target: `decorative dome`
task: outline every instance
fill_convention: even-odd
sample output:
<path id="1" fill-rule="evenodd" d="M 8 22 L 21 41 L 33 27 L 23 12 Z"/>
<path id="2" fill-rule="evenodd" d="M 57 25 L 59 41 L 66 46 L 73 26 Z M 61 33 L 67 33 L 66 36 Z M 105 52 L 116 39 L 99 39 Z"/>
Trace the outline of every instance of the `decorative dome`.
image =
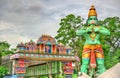
<path id="1" fill-rule="evenodd" d="M 52 44 L 56 44 L 56 42 L 54 38 L 49 35 L 43 35 L 38 39 L 37 44 L 43 43 L 46 44 L 51 43 Z"/>
<path id="2" fill-rule="evenodd" d="M 21 43 L 17 45 L 17 47 L 21 47 L 25 46 L 25 44 L 21 42 Z"/>
<path id="3" fill-rule="evenodd" d="M 58 46 L 64 46 L 64 44 L 63 43 L 59 43 Z"/>
<path id="4" fill-rule="evenodd" d="M 89 12 L 88 17 L 93 16 L 97 16 L 97 13 L 95 8 L 94 5 L 92 5 Z"/>
<path id="5" fill-rule="evenodd" d="M 31 39 L 28 43 L 28 45 L 36 45 L 36 43 L 32 40 Z"/>
<path id="6" fill-rule="evenodd" d="M 25 43 L 25 47 L 30 47 L 31 46 L 36 47 L 36 43 L 32 40 L 28 41 L 30 42 Z"/>

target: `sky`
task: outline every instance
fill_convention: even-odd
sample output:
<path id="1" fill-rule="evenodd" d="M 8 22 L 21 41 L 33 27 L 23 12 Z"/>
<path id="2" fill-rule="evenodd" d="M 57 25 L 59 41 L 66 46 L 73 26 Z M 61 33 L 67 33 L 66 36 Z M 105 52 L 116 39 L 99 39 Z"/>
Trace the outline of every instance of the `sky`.
<path id="1" fill-rule="evenodd" d="M 86 20 L 88 15 L 89 9 L 91 5 L 94 5 L 96 9 L 98 15 L 98 19 L 102 20 L 108 17 L 111 17 L 116 16 L 120 17 L 120 4 L 119 6 L 120 0 L 0 0 L 0 41 L 6 41 L 11 44 L 12 47 L 15 47 L 18 43 L 23 42 L 27 42 L 31 40 L 37 41 L 38 38 L 43 34 L 48 34 L 54 37 L 55 36 L 57 35 L 57 30 L 58 30 L 60 26 L 59 24 L 61 19 L 68 15 L 69 14 L 73 14 L 77 16 L 80 16 Z"/>

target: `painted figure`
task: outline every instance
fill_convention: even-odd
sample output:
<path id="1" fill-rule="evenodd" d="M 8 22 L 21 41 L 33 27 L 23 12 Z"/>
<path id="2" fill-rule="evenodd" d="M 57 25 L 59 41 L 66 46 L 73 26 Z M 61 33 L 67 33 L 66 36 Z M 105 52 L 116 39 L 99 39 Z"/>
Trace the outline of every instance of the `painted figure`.
<path id="1" fill-rule="evenodd" d="M 83 48 L 82 59 L 82 61 L 81 72 L 88 73 L 88 67 L 90 66 L 91 69 L 95 69 L 97 66 L 98 71 L 96 71 L 100 74 L 104 72 L 106 70 L 104 64 L 104 54 L 102 48 L 102 46 L 99 39 L 101 34 L 104 35 L 110 35 L 110 33 L 104 26 L 100 26 L 97 18 L 97 14 L 95 9 L 93 5 L 92 5 L 89 12 L 87 22 L 86 20 L 86 25 L 88 25 L 82 28 L 75 33 L 78 35 L 82 35 L 84 36 L 86 40 Z"/>

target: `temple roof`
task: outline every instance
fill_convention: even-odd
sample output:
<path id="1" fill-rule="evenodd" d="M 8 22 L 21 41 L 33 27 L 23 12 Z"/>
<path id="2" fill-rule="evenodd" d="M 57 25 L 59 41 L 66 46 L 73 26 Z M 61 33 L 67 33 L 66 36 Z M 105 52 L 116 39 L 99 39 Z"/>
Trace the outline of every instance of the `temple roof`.
<path id="1" fill-rule="evenodd" d="M 21 43 L 16 46 L 18 47 L 25 46 L 25 44 L 21 42 Z"/>
<path id="2" fill-rule="evenodd" d="M 49 35 L 43 35 L 37 40 L 37 44 L 43 43 L 46 44 L 51 44 L 49 43 L 53 44 L 56 44 L 56 42 L 54 38 Z"/>
<path id="3" fill-rule="evenodd" d="M 22 43 L 21 41 L 21 43 L 16 46 L 18 47 L 23 47 L 31 45 L 36 46 L 36 43 L 32 40 L 30 40 L 30 41 L 26 43 Z"/>

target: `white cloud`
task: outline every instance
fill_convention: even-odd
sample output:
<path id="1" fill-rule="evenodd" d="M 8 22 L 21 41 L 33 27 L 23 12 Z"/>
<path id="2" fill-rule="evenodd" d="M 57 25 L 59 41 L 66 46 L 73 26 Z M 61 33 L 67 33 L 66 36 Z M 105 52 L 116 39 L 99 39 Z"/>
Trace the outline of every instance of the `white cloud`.
<path id="1" fill-rule="evenodd" d="M 11 44 L 13 45 L 10 47 L 16 47 L 17 43 L 24 42 L 28 41 L 30 39 L 28 37 L 24 36 L 23 36 L 19 33 L 22 31 L 16 31 L 16 26 L 10 23 L 4 21 L 0 21 L 0 32 L 1 30 L 0 35 L 0 41 L 6 41 Z"/>
<path id="2" fill-rule="evenodd" d="M 119 16 L 120 18 L 120 14 L 119 5 L 120 1 L 118 0 L 103 0 L 73 0 L 51 0 L 0 0 L 0 11 L 1 9 L 0 16 L 0 40 L 5 40 L 9 42 L 14 46 L 21 41 L 23 41 L 23 42 L 28 40 L 28 41 L 32 39 L 35 40 L 43 34 L 49 34 L 53 36 L 55 36 L 57 33 L 58 28 L 60 27 L 59 25 L 60 19 L 65 17 L 67 15 L 72 13 L 76 15 L 79 15 L 87 19 L 87 17 L 89 10 L 90 6 L 93 4 L 95 5 L 98 15 L 98 19 L 103 19 L 109 16 Z"/>
<path id="3" fill-rule="evenodd" d="M 15 48 L 18 43 L 23 42 L 28 42 L 29 40 L 29 38 L 21 36 L 18 34 L 10 34 L 6 35 L 0 35 L 0 41 L 6 41 L 11 44 L 13 44 L 10 46 Z"/>
<path id="4" fill-rule="evenodd" d="M 0 30 L 4 30 L 13 28 L 13 25 L 11 24 L 9 24 L 3 21 L 0 21 Z"/>

